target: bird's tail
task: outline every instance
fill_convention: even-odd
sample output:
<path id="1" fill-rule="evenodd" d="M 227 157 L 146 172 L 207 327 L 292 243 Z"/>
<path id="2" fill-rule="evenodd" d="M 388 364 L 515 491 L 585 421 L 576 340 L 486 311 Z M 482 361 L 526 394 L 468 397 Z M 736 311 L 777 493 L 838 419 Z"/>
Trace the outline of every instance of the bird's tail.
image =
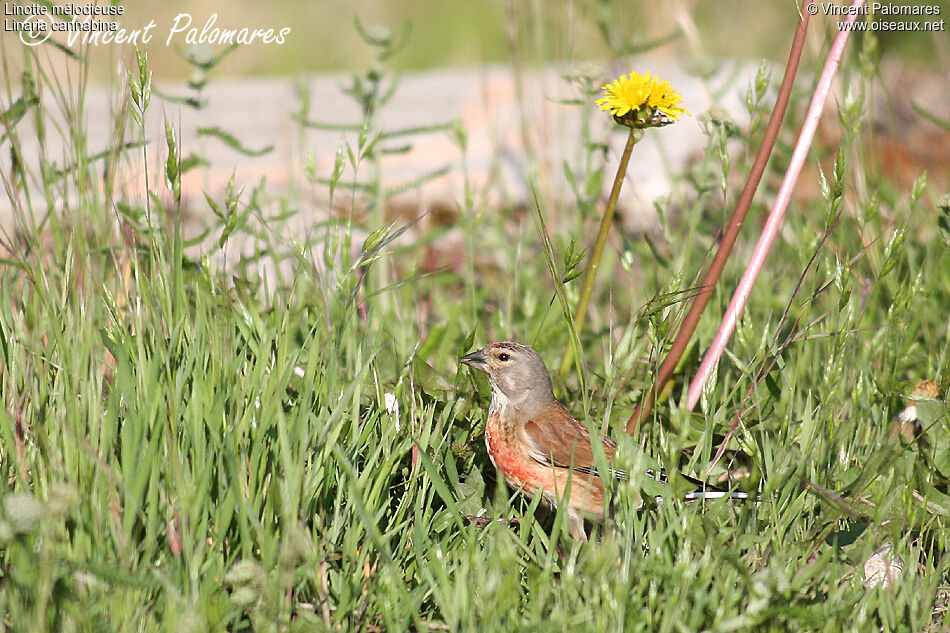
<path id="1" fill-rule="evenodd" d="M 727 491 L 710 485 L 698 479 L 682 474 L 678 475 L 687 481 L 697 487 L 697 489 L 685 495 L 685 501 L 708 500 L 719 499 L 727 497 L 733 499 L 739 500 L 758 499 L 758 497 L 752 497 L 747 493 L 740 490 L 735 490 Z M 663 482 L 667 482 L 667 475 L 665 471 L 661 469 L 659 473 L 658 479 Z M 647 474 L 652 477 L 657 477 L 652 470 L 648 470 Z"/>
<path id="2" fill-rule="evenodd" d="M 684 474 L 678 475 L 696 487 L 697 489 L 685 495 L 684 500 L 689 501 L 719 499 L 727 497 L 738 500 L 759 500 L 758 496 L 754 497 L 740 490 L 727 491 L 710 485 L 700 480 Z M 645 475 L 662 483 L 668 483 L 668 477 L 664 468 L 659 470 L 649 469 L 645 471 Z M 627 473 L 622 470 L 610 470 L 611 474 L 618 479 L 627 480 Z M 575 467 L 575 470 L 582 472 L 596 474 L 596 470 L 590 467 Z"/>
<path id="3" fill-rule="evenodd" d="M 696 490 L 685 495 L 685 500 L 689 501 L 719 499 L 726 497 L 739 500 L 746 500 L 752 498 L 749 494 L 739 490 L 729 491 L 714 490 L 709 489 L 705 490 Z"/>

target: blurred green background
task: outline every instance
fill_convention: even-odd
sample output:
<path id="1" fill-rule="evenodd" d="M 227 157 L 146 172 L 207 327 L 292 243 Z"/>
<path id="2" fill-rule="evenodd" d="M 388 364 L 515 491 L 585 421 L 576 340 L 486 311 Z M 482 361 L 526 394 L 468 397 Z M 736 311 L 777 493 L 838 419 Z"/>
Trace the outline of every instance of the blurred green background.
<path id="1" fill-rule="evenodd" d="M 631 55 L 646 49 L 686 62 L 724 58 L 745 58 L 784 61 L 800 7 L 794 1 L 757 3 L 749 0 L 716 0 L 652 2 L 604 0 L 488 0 L 466 3 L 453 0 L 412 0 L 404 2 L 322 0 L 317 2 L 286 0 L 265 3 L 242 1 L 200 0 L 186 3 L 142 2 L 125 4 L 124 28 L 139 28 L 155 20 L 154 38 L 146 47 L 157 78 L 185 78 L 191 70 L 178 53 L 188 47 L 180 33 L 168 48 L 164 41 L 178 13 L 190 13 L 193 26 L 201 26 L 217 12 L 216 26 L 235 28 L 293 28 L 285 44 L 240 46 L 216 71 L 220 76 L 271 75 L 335 71 L 370 66 L 371 50 L 361 41 L 353 22 L 357 17 L 367 29 L 381 24 L 391 28 L 398 41 L 404 38 L 405 45 L 390 61 L 392 68 L 407 70 L 504 62 L 574 62 L 605 58 L 619 50 Z M 878 33 L 882 55 L 893 55 L 931 67 L 945 64 L 950 54 L 950 39 L 945 31 L 936 33 Z M 837 19 L 819 14 L 814 19 L 809 45 L 814 50 L 832 39 Z M 937 19 L 946 19 L 950 11 L 949 0 L 929 1 L 941 11 Z M 90 55 L 107 55 L 106 46 Z"/>

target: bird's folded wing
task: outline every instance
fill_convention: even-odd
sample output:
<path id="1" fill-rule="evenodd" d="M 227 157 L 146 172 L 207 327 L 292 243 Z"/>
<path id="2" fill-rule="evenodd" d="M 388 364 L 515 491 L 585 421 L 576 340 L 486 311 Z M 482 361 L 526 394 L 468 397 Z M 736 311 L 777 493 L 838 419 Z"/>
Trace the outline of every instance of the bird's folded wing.
<path id="1" fill-rule="evenodd" d="M 525 426 L 531 457 L 542 464 L 565 468 L 572 468 L 580 472 L 597 474 L 589 430 L 574 418 L 559 402 L 554 402 L 529 420 Z M 611 459 L 616 447 L 609 438 L 603 438 L 602 445 L 608 461 Z M 626 474 L 618 470 L 615 477 L 624 478 Z"/>
<path id="2" fill-rule="evenodd" d="M 561 403 L 556 401 L 530 419 L 525 426 L 531 457 L 536 461 L 544 465 L 570 469 L 587 474 L 598 475 L 591 446 L 590 434 L 586 426 L 576 420 Z M 667 473 L 661 468 L 647 468 L 643 474 L 663 484 L 667 483 Z M 617 447 L 613 441 L 605 437 L 601 441 L 608 462 L 610 462 Z M 697 479 L 681 474 L 680 476 L 701 490 L 719 491 L 719 489 L 708 485 Z M 619 469 L 610 469 L 609 474 L 612 478 L 623 480 L 627 479 L 627 472 Z"/>
<path id="3" fill-rule="evenodd" d="M 547 466 L 567 468 L 587 474 L 598 475 L 591 444 L 590 434 L 586 426 L 576 420 L 563 405 L 556 401 L 530 419 L 525 426 L 530 456 L 536 461 Z M 686 498 L 709 498 L 728 493 L 689 476 L 682 474 L 678 475 L 695 486 L 701 492 L 689 495 Z M 662 469 L 647 468 L 644 474 L 662 484 L 667 483 L 667 473 Z M 601 440 L 608 463 L 612 458 L 617 446 L 613 441 L 606 437 Z M 628 478 L 625 470 L 610 469 L 608 474 L 614 478 L 624 480 Z M 734 498 L 746 498 L 745 493 L 732 493 Z"/>

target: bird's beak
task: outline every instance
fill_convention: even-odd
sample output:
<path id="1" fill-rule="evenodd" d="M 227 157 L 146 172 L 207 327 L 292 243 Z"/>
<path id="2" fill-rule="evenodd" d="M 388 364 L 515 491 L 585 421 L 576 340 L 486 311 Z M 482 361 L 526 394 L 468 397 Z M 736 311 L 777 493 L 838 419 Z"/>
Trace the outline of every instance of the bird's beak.
<path id="1" fill-rule="evenodd" d="M 461 362 L 474 368 L 482 371 L 487 372 L 488 368 L 487 361 L 487 357 L 484 350 L 478 350 L 462 357 Z"/>

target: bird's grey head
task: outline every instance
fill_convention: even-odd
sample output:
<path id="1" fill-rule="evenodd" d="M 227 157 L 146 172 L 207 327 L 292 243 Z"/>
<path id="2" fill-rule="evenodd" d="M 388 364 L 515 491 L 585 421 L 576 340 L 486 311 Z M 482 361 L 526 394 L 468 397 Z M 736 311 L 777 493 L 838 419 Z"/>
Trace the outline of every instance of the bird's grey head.
<path id="1" fill-rule="evenodd" d="M 541 356 L 532 348 L 515 342 L 506 341 L 492 343 L 484 348 L 463 357 L 462 362 L 487 374 L 494 393 L 504 397 L 515 406 L 528 409 L 545 405 L 553 398 L 552 384 L 548 370 Z"/>

